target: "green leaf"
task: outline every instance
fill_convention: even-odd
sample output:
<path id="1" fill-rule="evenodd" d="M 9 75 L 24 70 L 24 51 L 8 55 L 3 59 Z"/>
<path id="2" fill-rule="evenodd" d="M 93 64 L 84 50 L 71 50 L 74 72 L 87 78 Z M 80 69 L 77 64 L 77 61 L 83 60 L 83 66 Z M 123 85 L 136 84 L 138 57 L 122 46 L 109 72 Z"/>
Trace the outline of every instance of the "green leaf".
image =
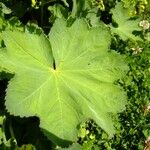
<path id="1" fill-rule="evenodd" d="M 89 140 L 91 141 L 88 141 L 84 143 L 83 142 L 82 149 L 83 150 L 92 150 L 92 145 L 93 147 L 94 140 Z"/>
<path id="2" fill-rule="evenodd" d="M 0 47 L 3 47 L 3 43 L 2 45 L 3 41 L 2 43 L 3 37 L 2 36 L 2 32 L 7 29 L 13 29 L 22 30 L 20 31 L 24 30 L 23 26 L 22 25 L 18 20 L 16 17 L 12 17 L 8 20 L 5 19 L 4 15 L 5 14 L 0 11 Z"/>
<path id="3" fill-rule="evenodd" d="M 111 31 L 115 34 L 119 35 L 123 40 L 131 39 L 137 41 L 135 40 L 140 40 L 142 39 L 138 36 L 135 36 L 133 33 L 133 31 L 139 31 L 142 29 L 139 26 L 140 19 L 136 19 L 132 20 L 134 19 L 131 20 L 130 9 L 126 8 L 124 8 L 122 3 L 120 1 L 120 3 L 118 2 L 116 6 L 111 11 L 113 15 L 112 17 L 114 21 L 118 24 L 118 27 L 113 27 L 111 24 L 110 28 L 111 26 Z"/>
<path id="4" fill-rule="evenodd" d="M 50 6 L 49 5 L 48 10 L 52 13 L 54 18 L 67 18 L 68 14 L 68 9 L 59 4 L 54 4 L 56 5 Z"/>
<path id="5" fill-rule="evenodd" d="M 91 8 L 88 12 L 87 16 L 86 17 L 89 22 L 91 26 L 96 27 L 96 26 L 100 26 L 100 21 L 99 16 L 97 16 L 98 9 L 96 8 L 91 9 L 93 8 Z"/>
<path id="6" fill-rule="evenodd" d="M 85 8 L 85 5 L 89 2 L 87 2 L 84 0 L 72 0 L 73 2 L 73 6 L 72 10 L 71 15 L 73 18 L 78 17 L 81 15 L 81 12 L 82 14 Z"/>
<path id="7" fill-rule="evenodd" d="M 34 146 L 30 144 L 25 144 L 27 145 L 23 145 L 19 148 L 16 148 L 16 150 L 36 150 Z"/>
<path id="8" fill-rule="evenodd" d="M 110 41 L 110 34 L 106 27 L 102 26 L 93 28 L 89 28 L 86 22 L 82 19 L 76 20 L 71 27 L 66 27 L 66 21 L 59 19 L 54 22 L 54 24 L 49 35 L 49 40 L 43 35 L 37 35 L 15 31 L 6 31 L 3 33 L 3 37 L 6 47 L 7 48 L 0 51 L 0 66 L 7 69 L 16 75 L 10 80 L 7 90 L 5 105 L 10 114 L 23 117 L 36 116 L 40 118 L 40 127 L 46 131 L 60 138 L 61 139 L 75 141 L 77 138 L 77 128 L 79 123 L 88 118 L 94 119 L 98 125 L 102 127 L 105 131 L 111 135 L 114 133 L 113 120 L 110 114 L 115 114 L 125 109 L 126 99 L 126 94 L 119 86 L 114 84 L 115 81 L 123 77 L 128 69 L 123 57 L 113 51 L 109 51 Z"/>
<path id="9" fill-rule="evenodd" d="M 12 12 L 11 9 L 10 9 L 7 7 L 1 2 L 0 1 L 0 5 L 1 11 L 5 14 L 10 14 Z"/>

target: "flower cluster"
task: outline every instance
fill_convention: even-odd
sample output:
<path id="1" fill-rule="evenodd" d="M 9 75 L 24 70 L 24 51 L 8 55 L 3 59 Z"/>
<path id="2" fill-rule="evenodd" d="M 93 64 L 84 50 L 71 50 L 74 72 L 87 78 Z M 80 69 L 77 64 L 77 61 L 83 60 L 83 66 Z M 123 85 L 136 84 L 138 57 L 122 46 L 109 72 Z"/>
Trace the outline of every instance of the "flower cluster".
<path id="1" fill-rule="evenodd" d="M 141 27 L 145 30 L 149 29 L 150 28 L 150 24 L 149 21 L 145 20 L 141 20 L 143 21 L 140 21 L 139 26 Z"/>
<path id="2" fill-rule="evenodd" d="M 132 48 L 131 49 L 133 52 L 133 54 L 137 54 L 142 52 L 143 48 L 137 47 Z"/>

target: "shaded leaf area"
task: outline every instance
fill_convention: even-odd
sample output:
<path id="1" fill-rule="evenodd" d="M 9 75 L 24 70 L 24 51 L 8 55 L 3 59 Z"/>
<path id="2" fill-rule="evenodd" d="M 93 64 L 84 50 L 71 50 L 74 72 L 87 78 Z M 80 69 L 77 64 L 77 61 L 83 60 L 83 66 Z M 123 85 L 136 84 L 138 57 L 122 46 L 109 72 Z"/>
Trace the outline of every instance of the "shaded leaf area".
<path id="1" fill-rule="evenodd" d="M 0 92 L 1 90 L 0 99 L 0 114 L 3 115 L 5 114 L 5 109 L 4 102 L 5 96 L 6 92 L 5 94 L 5 88 L 6 90 L 8 80 L 4 79 L 6 80 L 0 80 Z"/>
<path id="2" fill-rule="evenodd" d="M 47 149 L 52 146 L 52 144 L 43 134 L 41 130 L 40 132 L 39 126 L 39 122 L 38 118 L 33 117 L 29 118 L 22 118 L 10 116 L 10 117 L 7 118 L 6 123 L 6 129 L 9 129 L 10 124 L 11 124 L 13 131 L 14 134 L 16 139 L 17 139 L 17 143 L 18 147 L 21 147 L 23 143 L 24 145 L 31 144 L 35 146 L 37 150 Z M 8 140 L 11 136 L 10 133 L 11 132 L 6 130 L 7 132 L 5 133 L 9 133 L 7 135 Z"/>
<path id="3" fill-rule="evenodd" d="M 73 144 L 66 148 L 58 148 L 58 150 L 82 150 L 82 146 L 80 144 L 76 143 Z"/>
<path id="4" fill-rule="evenodd" d="M 21 0 L 16 0 L 18 1 L 3 1 L 4 5 L 13 11 L 9 14 L 5 14 L 4 17 L 8 21 L 13 19 L 11 18 L 17 18 L 16 21 L 20 22 L 25 25 L 39 25 L 37 26 L 42 27 L 44 32 L 47 33 L 48 33 L 52 25 L 49 21 L 49 18 L 51 14 L 48 10 L 49 3 L 46 3 L 41 5 L 41 2 L 39 1 L 35 1 L 36 3 L 33 7 L 32 5 L 32 1 L 30 0 L 25 1 Z M 55 1 L 51 0 L 53 1 L 49 1 L 51 5 L 55 5 L 54 4 Z"/>
<path id="5" fill-rule="evenodd" d="M 51 145 L 53 145 L 43 134 L 40 130 L 38 126 L 39 124 L 39 122 L 37 118 L 31 118 L 23 119 L 16 117 L 8 116 L 6 121 L 5 124 L 5 132 L 7 139 L 7 140 L 10 144 L 5 145 L 5 143 L 1 145 L 1 147 L 5 147 L 8 149 L 18 150 L 30 149 L 35 147 L 36 149 L 37 150 L 47 149 L 50 147 L 52 148 L 53 146 Z M 13 130 L 13 134 L 15 135 L 16 142 L 13 142 L 13 139 L 10 130 L 10 125 Z M 28 146 L 32 144 L 33 146 Z M 30 123 L 30 127 L 29 125 Z"/>

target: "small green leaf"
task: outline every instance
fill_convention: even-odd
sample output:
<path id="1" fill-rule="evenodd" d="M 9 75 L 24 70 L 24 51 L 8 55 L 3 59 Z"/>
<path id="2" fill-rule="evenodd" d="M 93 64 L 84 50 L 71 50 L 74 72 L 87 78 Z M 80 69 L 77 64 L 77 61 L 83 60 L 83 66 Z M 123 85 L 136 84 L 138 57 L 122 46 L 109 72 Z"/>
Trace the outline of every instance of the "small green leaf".
<path id="1" fill-rule="evenodd" d="M 59 4 L 54 4 L 56 5 L 50 6 L 49 5 L 48 10 L 52 13 L 55 18 L 67 18 L 68 14 L 68 12 L 67 8 L 66 8 Z"/>
<path id="2" fill-rule="evenodd" d="M 5 3 L 0 2 L 0 6 L 1 10 L 4 14 L 10 14 L 12 12 L 11 9 L 10 9 L 3 4 Z"/>
<path id="3" fill-rule="evenodd" d="M 93 147 L 94 140 L 92 140 L 85 142 L 82 146 L 82 150 L 92 150 L 92 145 Z"/>
<path id="4" fill-rule="evenodd" d="M 130 12 L 129 10 L 131 9 L 124 8 L 122 3 L 120 2 L 118 2 L 116 6 L 111 11 L 113 15 L 112 17 L 113 19 L 118 25 L 117 27 L 113 27 L 111 24 L 110 28 L 111 26 L 111 31 L 115 34 L 119 35 L 123 40 L 131 39 L 137 41 L 135 40 L 140 40 L 142 39 L 138 36 L 135 36 L 133 33 L 133 31 L 139 31 L 142 29 L 139 26 L 140 19 L 137 19 L 131 20 Z"/>
<path id="5" fill-rule="evenodd" d="M 27 145 L 22 145 L 21 147 L 16 149 L 17 150 L 36 150 L 34 146 L 30 144 L 25 144 Z"/>

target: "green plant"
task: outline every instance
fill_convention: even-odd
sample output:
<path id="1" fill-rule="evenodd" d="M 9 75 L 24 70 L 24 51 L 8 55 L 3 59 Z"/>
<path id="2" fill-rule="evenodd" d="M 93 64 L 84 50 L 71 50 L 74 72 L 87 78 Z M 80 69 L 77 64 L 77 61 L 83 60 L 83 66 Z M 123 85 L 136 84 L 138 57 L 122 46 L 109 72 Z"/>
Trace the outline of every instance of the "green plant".
<path id="1" fill-rule="evenodd" d="M 86 0 L 60 1 L 56 0 L 26 1 L 20 0 L 13 3 L 7 0 L 0 3 L 0 87 L 1 92 L 0 97 L 0 111 L 1 115 L 0 128 L 0 139 L 1 137 L 0 149 L 26 150 L 35 149 L 39 150 L 56 149 L 84 150 L 113 149 L 119 150 L 134 149 L 144 150 L 144 143 L 148 143 L 149 131 L 149 96 L 150 84 L 149 80 L 150 74 L 150 54 L 149 35 L 150 27 L 149 12 L 148 7 L 150 3 L 142 1 L 136 2 L 130 7 L 132 1 L 122 0 L 122 3 L 115 0 L 108 1 Z M 141 6 L 145 8 L 140 10 Z"/>
<path id="2" fill-rule="evenodd" d="M 104 129 L 109 133 L 113 135 L 114 131 L 112 124 L 112 121 L 109 113 L 115 113 L 123 109 L 125 104 L 125 93 L 118 87 L 112 84 L 114 81 L 120 78 L 124 75 L 124 70 L 127 70 L 127 65 L 123 62 L 123 58 L 114 52 L 108 52 L 108 49 L 110 41 L 110 36 L 108 32 L 104 27 L 100 27 L 88 29 L 88 26 L 84 20 L 76 20 L 71 27 L 66 27 L 66 22 L 62 20 L 56 20 L 52 29 L 49 35 L 50 42 L 42 35 L 35 35 L 13 31 L 14 32 L 7 31 L 3 33 L 3 37 L 6 48 L 2 49 L 0 53 L 0 63 L 2 68 L 6 68 L 11 73 L 15 75 L 10 81 L 7 89 L 6 98 L 6 108 L 10 114 L 23 117 L 36 116 L 40 118 L 40 127 L 52 134 L 56 135 L 59 139 L 75 141 L 77 133 L 77 126 L 83 119 L 92 118 Z M 67 114 L 70 114 L 72 118 L 71 121 Z M 82 31 L 78 30 L 79 27 Z M 86 39 L 83 41 L 80 39 Z"/>

